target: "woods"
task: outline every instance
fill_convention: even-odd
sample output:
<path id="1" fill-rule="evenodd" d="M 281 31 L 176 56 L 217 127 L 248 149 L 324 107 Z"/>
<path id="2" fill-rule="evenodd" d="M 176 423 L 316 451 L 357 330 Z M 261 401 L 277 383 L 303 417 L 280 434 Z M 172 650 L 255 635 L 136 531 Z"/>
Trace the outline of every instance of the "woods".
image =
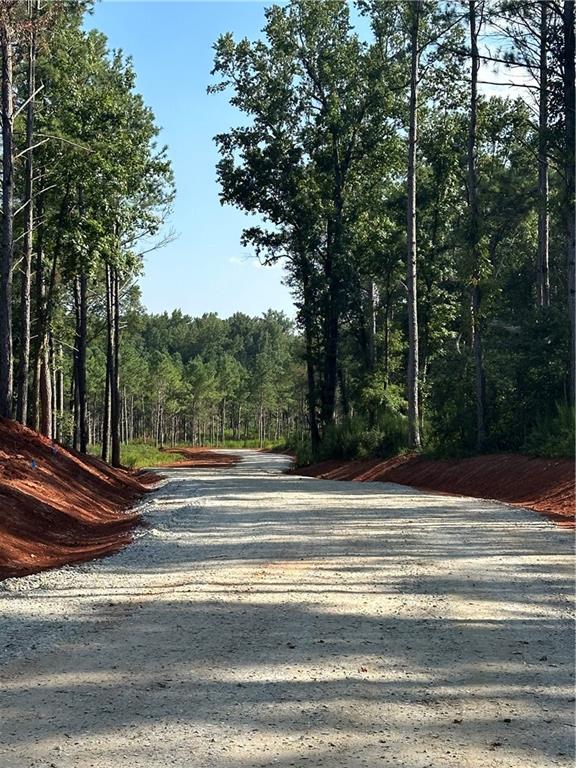
<path id="1" fill-rule="evenodd" d="M 3 217 L 2 221 L 0 412 L 5 417 L 14 417 L 52 438 L 67 438 L 84 453 L 88 448 L 87 393 L 88 308 L 106 306 L 101 330 L 108 338 L 102 456 L 119 466 L 119 399 L 120 295 L 141 270 L 140 243 L 156 236 L 170 207 L 173 194 L 172 175 L 165 148 L 158 145 L 154 116 L 134 89 L 135 75 L 130 61 L 118 52 L 110 52 L 105 37 L 96 31 L 86 32 L 82 26 L 88 3 L 5 0 L 0 6 L 0 35 L 2 46 Z M 69 412 L 74 425 L 71 435 L 67 435 L 62 424 Z"/>
<path id="2" fill-rule="evenodd" d="M 259 217 L 260 225 L 245 229 L 244 238 L 268 264 L 282 260 L 295 296 L 308 369 L 308 416 L 312 454 L 355 453 L 358 440 L 385 454 L 404 446 L 458 453 L 538 448 L 555 429 L 569 456 L 572 450 L 574 389 L 574 240 L 574 107 L 573 4 L 510 2 L 357 2 L 299 2 L 268 8 L 262 40 L 252 42 L 222 35 L 215 45 L 212 93 L 225 92 L 244 121 L 219 136 L 221 200 Z M 493 80 L 495 66 L 511 80 Z"/>
<path id="3" fill-rule="evenodd" d="M 142 310 L 134 289 L 124 300 L 120 381 L 117 404 L 118 443 L 148 442 L 164 448 L 179 444 L 202 445 L 222 445 L 231 440 L 248 441 L 256 447 L 286 439 L 294 432 L 305 430 L 305 390 L 302 365 L 298 358 L 300 341 L 294 334 L 291 322 L 283 314 L 271 311 L 257 319 L 238 313 L 225 320 L 212 313 L 194 319 L 177 311 L 171 314 L 149 315 Z M 86 405 L 87 443 L 106 445 L 105 431 L 114 419 L 105 413 L 105 391 L 109 386 L 107 370 L 107 340 L 102 336 L 96 337 L 99 321 L 91 314 L 88 324 L 88 336 L 93 339 L 88 352 Z M 73 439 L 71 424 L 64 415 L 68 441 Z"/>
<path id="4" fill-rule="evenodd" d="M 0 11 L 2 143 L 2 241 L 0 279 L 0 412 L 85 452 L 95 444 L 104 460 L 120 465 L 120 443 L 143 439 L 157 443 L 285 440 L 303 460 L 334 455 L 388 455 L 405 448 L 447 454 L 514 450 L 571 455 L 574 401 L 574 3 L 469 0 L 465 2 L 299 1 L 268 8 L 261 40 L 251 41 L 223 34 L 215 44 L 210 98 L 229 98 L 239 124 L 216 135 L 221 202 L 255 216 L 241 238 L 265 265 L 281 262 L 296 305 L 296 324 L 273 310 L 257 319 L 234 313 L 228 318 L 148 315 L 140 305 L 136 285 L 144 254 L 161 246 L 175 191 L 166 147 L 159 145 L 155 117 L 136 90 L 132 62 L 83 24 L 91 3 L 1 0 Z"/>

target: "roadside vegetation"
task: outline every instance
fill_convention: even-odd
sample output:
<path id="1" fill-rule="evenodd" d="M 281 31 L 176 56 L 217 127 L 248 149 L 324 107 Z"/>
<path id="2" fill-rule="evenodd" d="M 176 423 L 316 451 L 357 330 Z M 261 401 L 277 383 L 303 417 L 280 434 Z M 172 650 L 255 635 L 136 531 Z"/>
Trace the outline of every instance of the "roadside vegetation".
<path id="1" fill-rule="evenodd" d="M 182 454 L 172 452 L 168 453 L 152 444 L 134 442 L 121 445 L 120 458 L 122 466 L 131 469 L 138 469 L 148 467 L 155 467 L 172 463 L 185 458 Z M 101 452 L 101 446 L 97 445 L 93 445 L 89 447 L 89 453 L 98 457 Z"/>
<path id="2" fill-rule="evenodd" d="M 227 95 L 238 113 L 238 125 L 217 137 L 221 201 L 261 217 L 262 223 L 244 230 L 243 242 L 252 244 L 263 262 L 283 264 L 296 301 L 306 369 L 308 430 L 292 442 L 302 459 L 389 454 L 405 448 L 456 456 L 502 451 L 574 456 L 574 2 L 389 2 L 358 0 L 351 14 L 349 3 L 300 1 L 269 10 L 261 39 L 252 43 L 224 33 L 216 43 L 213 74 L 215 99 Z"/>
<path id="3" fill-rule="evenodd" d="M 164 446 L 287 447 L 304 463 L 326 458 L 385 457 L 404 451 L 424 451 L 440 457 L 518 451 L 552 457 L 574 454 L 574 3 L 496 1 L 440 2 L 301 0 L 269 8 L 259 41 L 238 40 L 226 32 L 215 42 L 211 98 L 229 99 L 239 117 L 235 127 L 222 126 L 216 138 L 221 202 L 258 217 L 241 237 L 264 264 L 281 263 L 295 300 L 295 321 L 272 309 L 259 317 L 147 313 L 140 304 L 137 280 L 144 254 L 166 242 L 161 230 L 174 197 L 173 174 L 152 113 L 136 90 L 133 64 L 98 32 L 83 30 L 86 2 L 26 3 L 0 0 L 0 37 L 2 61 L 3 204 L 0 282 L 0 413 L 84 453 L 93 445 L 113 466 L 162 464 Z"/>

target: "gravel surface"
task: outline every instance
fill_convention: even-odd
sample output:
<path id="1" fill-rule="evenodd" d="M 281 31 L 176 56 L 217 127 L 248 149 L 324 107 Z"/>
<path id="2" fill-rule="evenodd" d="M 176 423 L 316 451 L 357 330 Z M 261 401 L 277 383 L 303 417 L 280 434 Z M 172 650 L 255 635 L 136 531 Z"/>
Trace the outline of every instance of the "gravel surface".
<path id="1" fill-rule="evenodd" d="M 390 484 L 341 483 L 281 475 L 288 458 L 244 451 L 242 464 L 219 470 L 166 470 L 168 480 L 145 504 L 149 526 L 126 551 L 104 560 L 0 584 L 0 767 L 5 768 L 261 768 L 265 766 L 347 768 L 389 766 L 396 768 L 537 768 L 573 765 L 574 701 L 572 610 L 572 536 L 533 513 L 473 499 L 429 494 Z"/>

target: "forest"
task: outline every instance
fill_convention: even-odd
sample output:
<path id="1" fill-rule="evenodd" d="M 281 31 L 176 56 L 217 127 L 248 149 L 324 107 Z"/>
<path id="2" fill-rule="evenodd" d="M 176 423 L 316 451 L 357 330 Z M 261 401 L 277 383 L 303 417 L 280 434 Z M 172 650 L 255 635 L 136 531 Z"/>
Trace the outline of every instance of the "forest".
<path id="1" fill-rule="evenodd" d="M 260 40 L 237 40 L 228 32 L 215 41 L 213 72 L 205 75 L 211 99 L 229 99 L 239 122 L 216 136 L 221 201 L 252 216 L 241 240 L 265 265 L 281 262 L 295 302 L 295 321 L 272 309 L 260 317 L 147 313 L 140 303 L 137 282 L 146 253 L 161 248 L 175 190 L 168 149 L 160 143 L 154 115 L 137 92 L 131 59 L 111 49 L 102 33 L 84 30 L 83 20 L 91 3 L 2 0 L 0 7 L 2 142 L 2 243 L 0 277 L 0 413 L 83 452 L 94 450 L 119 467 L 121 443 L 144 441 L 158 444 L 281 444 L 296 451 L 301 463 L 324 457 L 385 456 L 409 449 L 450 456 L 514 450 L 549 456 L 572 456 L 574 435 L 574 104 L 574 5 L 573 1 L 471 0 L 466 2 L 303 0 L 269 7 Z M 505 72 L 512 88 L 493 81 L 493 71 Z"/>

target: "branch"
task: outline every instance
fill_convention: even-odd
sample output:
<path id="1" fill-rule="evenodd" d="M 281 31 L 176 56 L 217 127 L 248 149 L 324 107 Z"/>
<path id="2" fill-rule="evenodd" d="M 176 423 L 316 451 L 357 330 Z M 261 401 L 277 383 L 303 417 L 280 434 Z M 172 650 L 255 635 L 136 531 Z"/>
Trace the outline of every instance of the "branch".
<path id="1" fill-rule="evenodd" d="M 46 137 L 46 139 L 52 139 L 60 141 L 71 145 L 83 150 L 87 152 L 92 152 L 95 151 L 86 146 L 60 136 L 51 135 L 42 133 L 38 133 L 39 137 L 40 136 Z"/>
<path id="2" fill-rule="evenodd" d="M 17 154 L 15 155 L 14 160 L 18 159 L 22 156 L 32 151 L 36 148 L 44 144 L 49 141 L 49 138 L 46 138 L 41 141 L 31 146 L 26 148 Z"/>
<path id="3" fill-rule="evenodd" d="M 486 84 L 500 86 L 513 87 L 517 87 L 526 88 L 534 91 L 538 91 L 540 87 L 531 85 L 515 83 L 511 81 L 509 82 L 501 82 L 489 81 L 477 80 L 478 84 Z"/>
<path id="4" fill-rule="evenodd" d="M 31 199 L 27 199 L 26 202 L 21 205 L 13 214 L 14 217 L 23 210 L 28 207 L 31 201 L 32 200 L 49 190 L 58 186 L 54 184 L 44 188 L 33 195 Z"/>
<path id="5" fill-rule="evenodd" d="M 179 236 L 175 231 L 170 231 L 166 236 L 152 246 L 134 255 L 138 258 L 140 258 L 152 252 L 160 249 L 173 242 L 177 240 Z"/>
<path id="6" fill-rule="evenodd" d="M 42 83 L 39 88 L 25 100 L 21 106 L 19 107 L 13 115 L 14 120 L 20 113 L 43 89 L 45 87 Z"/>

